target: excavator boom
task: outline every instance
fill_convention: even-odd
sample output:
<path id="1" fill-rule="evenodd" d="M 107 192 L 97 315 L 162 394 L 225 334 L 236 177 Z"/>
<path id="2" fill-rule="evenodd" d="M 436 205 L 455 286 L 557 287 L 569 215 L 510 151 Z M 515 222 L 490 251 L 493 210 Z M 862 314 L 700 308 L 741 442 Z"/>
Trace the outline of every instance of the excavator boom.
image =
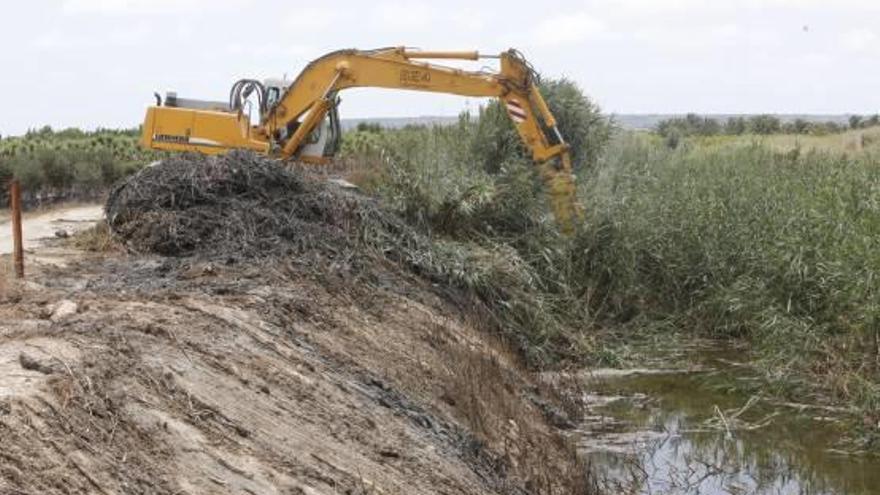
<path id="1" fill-rule="evenodd" d="M 321 162 L 332 156 L 338 147 L 321 142 L 322 125 L 329 121 L 332 125 L 328 131 L 338 140 L 337 93 L 355 87 L 375 87 L 461 95 L 465 96 L 498 98 L 503 104 L 525 146 L 538 166 L 540 174 L 548 188 L 554 214 L 563 231 L 570 231 L 581 212 L 575 200 L 575 189 L 568 146 L 559 132 L 556 122 L 537 86 L 537 76 L 518 51 L 509 50 L 498 55 L 486 56 L 474 51 L 455 52 L 419 51 L 395 47 L 373 50 L 343 50 L 332 52 L 313 61 L 288 86 L 273 86 L 250 80 L 239 81 L 233 88 L 228 105 L 179 99 L 172 95 L 148 109 L 143 129 L 142 145 L 155 149 L 217 153 L 233 149 L 247 149 L 299 160 Z M 469 71 L 427 63 L 425 59 L 448 59 L 477 60 L 483 58 L 497 58 L 501 62 L 498 72 Z M 259 124 L 251 125 L 251 112 L 247 112 L 248 96 L 257 93 Z M 322 143 L 323 149 L 315 150 L 317 143 Z"/>

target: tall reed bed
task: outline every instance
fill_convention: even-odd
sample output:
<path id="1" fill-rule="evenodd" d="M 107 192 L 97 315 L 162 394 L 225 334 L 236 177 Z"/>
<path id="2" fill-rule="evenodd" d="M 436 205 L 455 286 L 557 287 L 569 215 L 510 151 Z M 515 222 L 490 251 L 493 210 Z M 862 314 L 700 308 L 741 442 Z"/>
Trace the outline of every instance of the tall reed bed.
<path id="1" fill-rule="evenodd" d="M 650 136 L 626 135 L 612 143 L 597 173 L 582 185 L 583 197 L 588 206 L 588 217 L 579 247 L 589 262 L 585 287 L 597 288 L 619 305 L 608 313 L 625 314 L 635 311 L 647 317 L 673 319 L 679 326 L 713 336 L 744 338 L 756 344 L 768 372 L 788 382 L 811 381 L 817 376 L 837 395 L 877 408 L 880 361 L 880 164 L 880 155 L 869 153 L 851 154 L 789 151 L 784 154 L 757 142 L 734 142 L 727 146 L 669 151 Z"/>
<path id="2" fill-rule="evenodd" d="M 820 390 L 846 402 L 877 410 L 880 388 L 880 155 L 865 151 L 859 153 L 780 151 L 762 141 L 745 139 L 703 146 L 698 140 L 671 150 L 658 136 L 642 133 L 619 132 L 595 163 L 579 172 L 580 198 L 586 209 L 586 221 L 573 239 L 558 235 L 548 215 L 541 186 L 524 157 L 511 152 L 493 168 L 487 166 L 478 138 L 480 124 L 463 120 L 458 126 L 384 131 L 373 136 L 370 151 L 382 163 L 372 189 L 435 236 L 439 249 L 434 260 L 453 283 L 476 292 L 496 316 L 499 323 L 540 366 L 567 362 L 585 354 L 602 357 L 603 345 L 596 337 L 596 329 L 622 327 L 644 333 L 667 329 L 752 343 L 769 378 L 781 391 Z"/>

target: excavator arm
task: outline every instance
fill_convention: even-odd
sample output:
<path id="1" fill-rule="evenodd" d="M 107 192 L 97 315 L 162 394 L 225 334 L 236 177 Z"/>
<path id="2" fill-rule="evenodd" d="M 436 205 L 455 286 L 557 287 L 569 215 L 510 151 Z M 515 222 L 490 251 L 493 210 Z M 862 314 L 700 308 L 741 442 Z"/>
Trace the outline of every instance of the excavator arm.
<path id="1" fill-rule="evenodd" d="M 245 148 L 268 153 L 277 153 L 286 158 L 298 158 L 310 135 L 318 129 L 335 104 L 337 93 L 348 88 L 367 87 L 399 89 L 477 97 L 494 97 L 502 101 L 520 137 L 536 163 L 548 190 L 554 215 L 563 231 L 570 232 L 581 213 L 577 203 L 569 149 L 558 130 L 556 122 L 538 88 L 536 75 L 521 55 L 513 49 L 494 56 L 482 56 L 477 52 L 426 52 L 397 47 L 366 51 L 342 50 L 330 53 L 310 63 L 278 99 L 260 108 L 260 124 L 249 128 L 240 106 L 227 111 L 173 108 L 177 115 L 164 114 L 166 107 L 150 107 L 145 124 L 143 139 L 145 146 L 162 149 L 191 149 L 209 153 L 231 148 Z M 500 58 L 500 70 L 496 72 L 469 71 L 426 63 L 425 59 L 453 59 L 476 60 L 482 58 Z M 193 124 L 182 138 L 161 130 L 171 127 L 172 118 L 184 122 L 191 117 Z"/>

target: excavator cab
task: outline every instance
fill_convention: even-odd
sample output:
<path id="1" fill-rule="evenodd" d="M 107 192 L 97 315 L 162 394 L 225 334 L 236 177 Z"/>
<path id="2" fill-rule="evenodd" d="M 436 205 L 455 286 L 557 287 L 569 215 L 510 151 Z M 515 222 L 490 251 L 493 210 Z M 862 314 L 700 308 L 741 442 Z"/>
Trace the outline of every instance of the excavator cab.
<path id="1" fill-rule="evenodd" d="M 274 108 L 280 101 L 288 88 L 290 83 L 283 79 L 266 79 L 263 83 L 265 88 L 266 106 L 269 109 Z"/>
<path id="2" fill-rule="evenodd" d="M 310 134 L 301 148 L 298 158 L 302 161 L 309 163 L 328 163 L 332 157 L 336 155 L 340 147 L 341 141 L 341 128 L 337 109 L 337 105 L 333 105 L 322 123 L 315 128 Z"/>
<path id="3" fill-rule="evenodd" d="M 332 99 L 333 103 L 330 107 L 325 118 L 307 137 L 300 148 L 297 157 L 301 161 L 309 163 L 323 164 L 329 162 L 339 149 L 341 142 L 341 130 L 340 121 L 337 108 L 340 100 L 334 93 Z M 281 101 L 288 88 L 290 83 L 283 79 L 264 79 L 266 106 L 267 112 L 272 111 Z M 287 135 L 283 136 L 285 139 L 295 131 L 299 123 L 297 122 L 287 130 Z"/>

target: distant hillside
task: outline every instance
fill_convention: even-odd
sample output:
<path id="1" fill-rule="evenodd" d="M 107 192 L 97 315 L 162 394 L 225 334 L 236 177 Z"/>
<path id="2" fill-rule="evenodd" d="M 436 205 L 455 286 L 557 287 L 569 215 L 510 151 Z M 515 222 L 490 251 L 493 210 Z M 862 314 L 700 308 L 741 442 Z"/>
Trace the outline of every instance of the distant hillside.
<path id="1" fill-rule="evenodd" d="M 360 122 L 377 123 L 386 128 L 399 128 L 408 125 L 449 125 L 458 121 L 458 116 L 421 116 L 419 117 L 407 117 L 342 119 L 343 130 L 354 129 Z M 611 116 L 618 125 L 625 129 L 653 129 L 660 121 L 675 117 L 682 117 L 686 114 L 615 114 Z M 774 114 L 784 122 L 793 121 L 798 118 L 813 122 L 834 122 L 840 124 L 847 124 L 850 114 Z M 731 117 L 748 117 L 756 114 L 699 114 L 705 117 L 709 117 L 723 121 Z"/>

